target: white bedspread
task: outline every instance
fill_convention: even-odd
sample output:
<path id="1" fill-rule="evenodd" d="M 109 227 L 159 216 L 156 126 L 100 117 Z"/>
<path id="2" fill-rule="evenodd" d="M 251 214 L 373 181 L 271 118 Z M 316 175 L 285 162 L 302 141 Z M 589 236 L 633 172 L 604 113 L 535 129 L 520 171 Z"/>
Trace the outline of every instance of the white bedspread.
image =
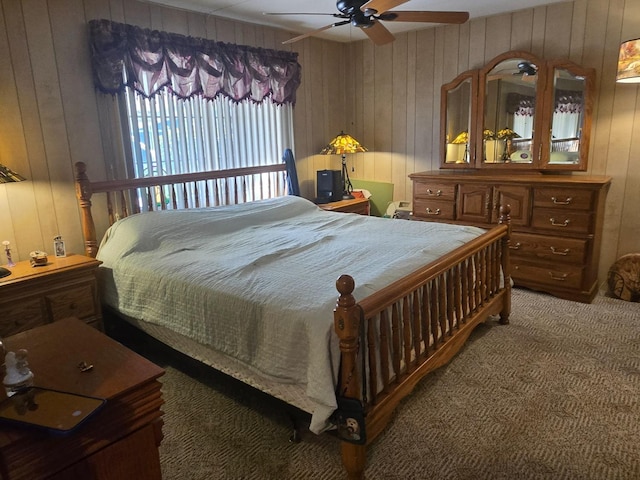
<path id="1" fill-rule="evenodd" d="M 343 273 L 349 273 L 356 281 L 355 297 L 360 299 L 485 232 L 478 228 L 434 223 L 403 221 L 323 211 L 307 200 L 290 196 L 238 205 L 192 210 L 154 212 L 131 216 L 119 221 L 108 230 L 99 249 L 98 257 L 103 263 L 100 271 L 105 303 L 129 316 L 166 327 L 242 361 L 261 374 L 280 381 L 305 385 L 307 396 L 317 405 L 312 416 L 311 431 L 320 432 L 327 427 L 327 420 L 336 406 L 334 391 L 339 359 L 338 339 L 333 329 L 333 310 L 338 296 L 334 282 Z"/>

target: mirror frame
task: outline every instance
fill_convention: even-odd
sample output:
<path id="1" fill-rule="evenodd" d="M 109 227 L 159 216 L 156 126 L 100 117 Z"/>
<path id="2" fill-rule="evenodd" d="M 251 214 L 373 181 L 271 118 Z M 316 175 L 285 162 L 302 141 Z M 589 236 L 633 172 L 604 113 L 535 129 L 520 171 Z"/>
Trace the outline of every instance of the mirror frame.
<path id="1" fill-rule="evenodd" d="M 595 69 L 583 67 L 569 60 L 559 59 L 545 60 L 530 52 L 514 50 L 503 53 L 495 57 L 482 67 L 461 73 L 452 81 L 441 86 L 441 156 L 440 169 L 461 169 L 506 170 L 526 172 L 539 171 L 587 171 L 589 145 L 591 133 L 595 85 Z M 483 162 L 483 143 L 486 79 L 488 75 L 501 61 L 520 58 L 538 66 L 538 77 L 536 85 L 536 94 L 534 128 L 532 142 L 532 163 L 491 163 Z M 563 69 L 576 76 L 584 78 L 582 130 L 580 136 L 580 147 L 578 163 L 550 163 L 550 151 L 552 116 L 555 105 L 554 73 L 556 69 Z M 471 124 L 469 144 L 470 159 L 469 163 L 446 163 L 446 130 L 447 92 L 455 88 L 470 77 L 472 84 Z"/>
<path id="2" fill-rule="evenodd" d="M 484 123 L 485 119 L 486 99 L 486 86 L 487 78 L 491 71 L 501 63 L 505 61 L 516 59 L 521 59 L 532 63 L 538 67 L 535 94 L 535 114 L 532 139 L 532 161 L 528 163 L 495 163 L 483 162 L 482 156 L 478 156 L 477 168 L 490 169 L 502 169 L 507 168 L 517 170 L 523 169 L 525 170 L 538 169 L 540 157 L 540 136 L 542 131 L 543 113 L 543 98 L 545 90 L 547 69 L 544 61 L 538 57 L 528 52 L 520 51 L 510 51 L 497 56 L 484 66 L 479 72 L 479 93 L 477 130 L 476 135 L 481 135 L 485 128 Z"/>
<path id="3" fill-rule="evenodd" d="M 586 171 L 587 169 L 592 122 L 595 86 L 595 69 L 582 67 L 570 61 L 564 60 L 551 60 L 547 64 L 549 83 L 548 87 L 549 99 L 545 107 L 544 117 L 547 121 L 544 127 L 550 134 L 544 136 L 541 147 L 543 154 L 541 168 L 545 170 L 566 171 Z M 551 150 L 550 146 L 553 121 L 553 114 L 555 107 L 554 73 L 556 69 L 562 69 L 577 77 L 583 77 L 585 82 L 583 92 L 583 99 L 582 103 L 583 113 L 579 147 L 578 163 L 563 164 L 559 163 L 550 163 L 550 156 Z"/>
<path id="4" fill-rule="evenodd" d="M 459 75 L 452 81 L 446 84 L 441 87 L 441 98 L 444 99 L 441 103 L 441 111 L 440 115 L 441 121 L 441 130 L 440 134 L 441 144 L 441 164 L 453 169 L 467 169 L 475 165 L 476 154 L 476 150 L 475 132 L 473 127 L 475 118 L 477 118 L 478 76 L 476 72 L 472 71 L 468 71 Z M 471 82 L 471 90 L 470 94 L 471 102 L 469 116 L 469 125 L 466 127 L 469 135 L 468 147 L 469 151 L 469 158 L 468 162 L 452 163 L 447 163 L 447 103 L 448 93 L 454 90 L 467 81 Z"/>

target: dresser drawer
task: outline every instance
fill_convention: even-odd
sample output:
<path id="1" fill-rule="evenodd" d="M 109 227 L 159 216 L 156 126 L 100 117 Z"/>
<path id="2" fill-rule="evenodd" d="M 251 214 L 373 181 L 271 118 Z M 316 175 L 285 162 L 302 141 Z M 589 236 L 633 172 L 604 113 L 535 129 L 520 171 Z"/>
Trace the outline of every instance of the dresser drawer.
<path id="1" fill-rule="evenodd" d="M 33 298 L 31 299 L 20 299 L 18 301 L 7 304 L 0 305 L 0 338 L 7 337 L 25 330 L 30 329 L 45 323 L 45 316 L 41 298 Z"/>
<path id="2" fill-rule="evenodd" d="M 524 286 L 529 282 L 535 284 L 553 288 L 581 289 L 583 276 L 583 271 L 582 267 L 577 266 L 557 264 L 553 265 L 544 265 L 542 264 L 534 265 L 522 262 L 516 257 L 511 260 L 513 281 L 517 284 L 521 281 Z"/>
<path id="3" fill-rule="evenodd" d="M 530 234 L 518 233 L 513 233 L 511 238 L 510 247 L 512 258 L 519 258 L 537 260 L 555 261 L 570 264 L 583 265 L 587 248 L 587 240 Z"/>
<path id="4" fill-rule="evenodd" d="M 533 208 L 532 225 L 535 228 L 544 229 L 550 231 L 570 233 L 587 234 L 591 232 L 591 220 L 592 216 L 590 213 L 574 211 L 560 211 L 555 209 Z"/>
<path id="5" fill-rule="evenodd" d="M 428 183 L 416 182 L 414 185 L 414 197 L 425 198 L 431 198 L 441 200 L 453 201 L 455 198 L 455 185 L 449 184 Z"/>
<path id="6" fill-rule="evenodd" d="M 45 297 L 47 308 L 49 312 L 50 318 L 54 321 L 69 317 L 85 318 L 97 315 L 96 308 L 96 304 L 94 301 L 94 292 L 91 284 L 81 285 L 70 289 L 48 294 Z"/>
<path id="7" fill-rule="evenodd" d="M 414 199 L 413 212 L 414 217 L 419 217 L 423 219 L 452 220 L 455 218 L 454 209 L 455 204 L 451 202 L 423 199 Z"/>
<path id="8" fill-rule="evenodd" d="M 534 207 L 545 207 L 564 210 L 582 210 L 591 211 L 594 192 L 590 190 L 573 189 L 553 187 L 534 188 Z"/>

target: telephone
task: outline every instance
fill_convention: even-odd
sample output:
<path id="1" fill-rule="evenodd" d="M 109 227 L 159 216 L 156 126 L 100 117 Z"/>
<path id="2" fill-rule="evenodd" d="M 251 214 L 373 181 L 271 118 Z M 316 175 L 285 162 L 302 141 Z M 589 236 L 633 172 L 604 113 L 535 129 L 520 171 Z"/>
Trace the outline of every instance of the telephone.
<path id="1" fill-rule="evenodd" d="M 390 203 L 387 208 L 385 216 L 390 218 L 409 219 L 412 211 L 412 203 L 408 201 L 396 201 Z"/>

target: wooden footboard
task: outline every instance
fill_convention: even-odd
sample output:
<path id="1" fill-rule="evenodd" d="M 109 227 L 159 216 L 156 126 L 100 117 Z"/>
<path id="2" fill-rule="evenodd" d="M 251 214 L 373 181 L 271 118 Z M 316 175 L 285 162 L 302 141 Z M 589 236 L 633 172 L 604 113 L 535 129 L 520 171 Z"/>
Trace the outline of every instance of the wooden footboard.
<path id="1" fill-rule="evenodd" d="M 340 339 L 341 357 L 341 383 L 339 391 L 344 396 L 361 400 L 364 408 L 367 445 L 371 443 L 382 431 L 402 398 L 409 394 L 421 378 L 431 371 L 447 363 L 462 347 L 475 326 L 493 315 L 500 315 L 500 323 L 507 324 L 510 312 L 511 285 L 508 251 L 509 236 L 508 209 L 504 208 L 500 225 L 438 260 L 357 303 L 352 294 L 355 284 L 351 276 L 343 275 L 337 280 L 337 288 L 340 294 L 334 314 L 335 329 Z M 349 478 L 363 478 L 366 446 L 342 441 L 342 459 Z"/>

